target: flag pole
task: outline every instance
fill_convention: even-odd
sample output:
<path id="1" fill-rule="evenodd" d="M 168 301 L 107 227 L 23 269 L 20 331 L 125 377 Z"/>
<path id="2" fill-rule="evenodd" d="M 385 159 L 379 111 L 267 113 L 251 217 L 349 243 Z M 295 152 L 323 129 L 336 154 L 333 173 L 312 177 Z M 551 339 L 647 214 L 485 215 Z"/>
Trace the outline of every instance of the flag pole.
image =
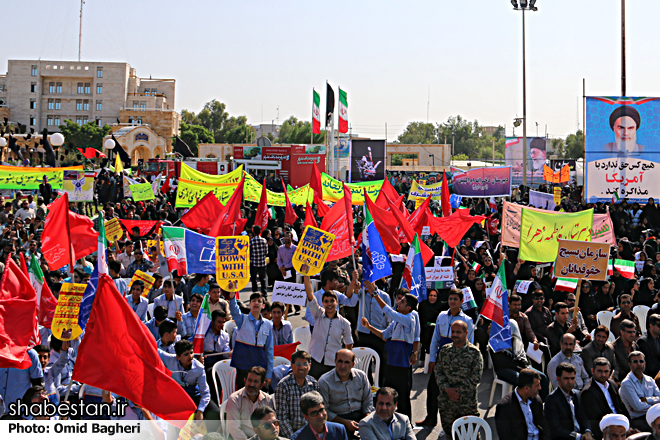
<path id="1" fill-rule="evenodd" d="M 310 140 L 310 144 L 313 145 L 314 125 L 314 97 L 315 91 L 313 87 L 313 99 L 312 112 L 311 131 Z"/>

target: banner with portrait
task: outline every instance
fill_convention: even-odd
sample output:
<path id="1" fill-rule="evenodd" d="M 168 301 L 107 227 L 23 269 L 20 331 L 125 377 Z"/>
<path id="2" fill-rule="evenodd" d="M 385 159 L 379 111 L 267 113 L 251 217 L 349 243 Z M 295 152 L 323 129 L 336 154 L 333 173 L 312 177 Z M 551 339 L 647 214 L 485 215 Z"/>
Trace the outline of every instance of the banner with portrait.
<path id="1" fill-rule="evenodd" d="M 353 139 L 350 143 L 351 153 L 349 169 L 349 182 L 371 182 L 385 179 L 385 160 L 386 140 L 361 140 Z"/>
<path id="2" fill-rule="evenodd" d="M 543 166 L 547 164 L 546 145 L 546 139 L 542 137 L 527 136 L 527 185 L 531 187 L 536 187 L 545 183 L 543 177 Z M 505 166 L 512 166 L 512 186 L 518 186 L 522 185 L 523 179 L 523 137 L 507 137 L 505 144 Z"/>
<path id="3" fill-rule="evenodd" d="M 660 198 L 660 187 L 657 183 L 660 179 L 660 122 L 660 98 L 635 97 L 587 97 L 586 112 L 586 198 L 588 202 L 608 201 L 627 198 L 631 202 L 647 203 L 648 198 Z"/>

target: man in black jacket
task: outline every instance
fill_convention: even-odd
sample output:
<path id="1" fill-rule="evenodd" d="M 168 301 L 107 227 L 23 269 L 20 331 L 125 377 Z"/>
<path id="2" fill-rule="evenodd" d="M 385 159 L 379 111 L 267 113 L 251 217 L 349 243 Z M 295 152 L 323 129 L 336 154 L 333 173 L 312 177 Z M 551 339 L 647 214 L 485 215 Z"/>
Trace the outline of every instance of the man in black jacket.
<path id="1" fill-rule="evenodd" d="M 599 428 L 599 423 L 604 415 L 613 413 L 626 416 L 629 420 L 630 416 L 626 408 L 620 397 L 618 386 L 610 377 L 611 371 L 611 366 L 609 361 L 603 357 L 599 357 L 594 360 L 592 372 L 592 378 L 583 389 L 581 393 L 581 402 L 585 413 L 589 419 L 593 432 L 594 438 L 597 440 L 603 439 L 603 435 Z"/>
<path id="2" fill-rule="evenodd" d="M 574 389 L 576 370 L 574 366 L 568 363 L 560 363 L 556 370 L 559 387 L 552 392 L 548 397 L 546 401 L 544 410 L 548 426 L 552 426 L 551 433 L 551 439 L 564 440 L 575 440 L 580 433 L 580 440 L 593 440 L 590 422 L 584 411 L 579 399 L 578 393 Z"/>
<path id="3" fill-rule="evenodd" d="M 646 363 L 645 374 L 646 374 L 654 379 L 660 370 L 660 315 L 652 314 L 649 318 L 648 329 L 644 333 L 642 337 L 637 340 L 640 351 L 644 352 Z"/>
<path id="4" fill-rule="evenodd" d="M 532 436 L 541 440 L 549 439 L 548 431 L 543 412 L 543 404 L 538 394 L 541 387 L 539 373 L 530 369 L 524 369 L 519 372 L 518 379 L 518 384 L 515 390 L 504 398 L 497 406 L 495 415 L 496 427 L 499 438 L 509 440 L 526 440 Z"/>

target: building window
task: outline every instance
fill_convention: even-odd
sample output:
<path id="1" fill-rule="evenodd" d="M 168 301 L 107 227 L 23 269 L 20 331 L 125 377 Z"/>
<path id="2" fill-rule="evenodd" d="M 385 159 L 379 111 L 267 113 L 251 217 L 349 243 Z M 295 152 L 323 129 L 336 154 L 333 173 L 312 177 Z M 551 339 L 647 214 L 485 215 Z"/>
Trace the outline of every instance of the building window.
<path id="1" fill-rule="evenodd" d="M 144 101 L 140 101 L 140 108 L 141 110 L 145 110 L 146 108 L 146 102 Z"/>
<path id="2" fill-rule="evenodd" d="M 37 89 L 37 84 L 36 82 L 32 82 L 30 88 L 30 92 L 32 93 L 36 93 Z"/>
<path id="3" fill-rule="evenodd" d="M 95 119 L 96 124 L 98 127 L 102 127 L 102 121 L 100 117 L 96 117 L 96 121 Z"/>
<path id="4" fill-rule="evenodd" d="M 54 108 L 54 100 L 52 99 L 48 99 L 48 110 L 53 110 Z M 53 124 L 48 124 L 51 125 Z"/>
<path id="5" fill-rule="evenodd" d="M 85 83 L 85 94 L 91 94 L 91 88 L 90 83 Z"/>
<path id="6" fill-rule="evenodd" d="M 30 115 L 30 125 L 32 126 L 36 125 L 36 116 L 34 115 Z"/>
<path id="7" fill-rule="evenodd" d="M 77 86 L 77 93 L 79 94 L 83 94 L 84 89 L 83 88 L 83 83 L 78 83 Z"/>
<path id="8" fill-rule="evenodd" d="M 57 110 L 61 110 L 61 101 L 60 99 L 56 99 L 55 102 L 55 109 Z"/>
<path id="9" fill-rule="evenodd" d="M 83 103 L 83 110 L 88 111 L 90 109 L 89 100 L 84 100 Z"/>
<path id="10" fill-rule="evenodd" d="M 60 116 L 55 115 L 57 116 L 54 117 L 54 124 L 55 126 L 59 126 L 60 124 Z"/>
<path id="11" fill-rule="evenodd" d="M 6 102 L 4 98 L 0 98 L 0 107 L 4 107 L 6 104 Z"/>
<path id="12" fill-rule="evenodd" d="M 76 122 L 78 125 L 82 125 L 83 123 L 83 117 L 81 116 L 76 116 Z"/>
<path id="13" fill-rule="evenodd" d="M 101 100 L 97 100 L 96 103 L 96 109 L 97 111 L 101 111 L 102 109 L 102 102 Z"/>
<path id="14" fill-rule="evenodd" d="M 49 85 L 49 93 L 53 93 L 54 94 L 56 90 L 55 88 L 55 84 L 54 82 L 50 82 Z"/>
<path id="15" fill-rule="evenodd" d="M 52 126 L 54 121 L 54 119 L 52 115 L 48 115 L 47 118 L 47 124 L 48 126 Z"/>
<path id="16" fill-rule="evenodd" d="M 32 98 L 34 99 L 30 99 L 30 107 L 28 108 L 32 109 L 36 109 L 36 99 Z"/>
<path id="17" fill-rule="evenodd" d="M 103 67 L 97 67 L 97 78 L 103 78 Z"/>
<path id="18" fill-rule="evenodd" d="M 6 92 L 6 88 L 5 84 L 0 84 L 0 92 Z"/>
<path id="19" fill-rule="evenodd" d="M 36 65 L 32 65 L 31 70 L 31 76 L 37 76 L 37 67 Z"/>
<path id="20" fill-rule="evenodd" d="M 139 107 L 139 101 L 133 101 L 133 108 L 136 109 Z"/>
<path id="21" fill-rule="evenodd" d="M 96 91 L 97 94 L 102 94 L 103 92 L 103 84 L 99 84 L 101 83 L 97 84 Z"/>
<path id="22" fill-rule="evenodd" d="M 57 82 L 56 87 L 56 92 L 57 94 L 61 94 L 62 92 L 62 84 L 61 82 Z"/>
<path id="23" fill-rule="evenodd" d="M 77 111 L 81 111 L 82 109 L 82 100 L 77 100 L 76 103 L 76 109 Z"/>

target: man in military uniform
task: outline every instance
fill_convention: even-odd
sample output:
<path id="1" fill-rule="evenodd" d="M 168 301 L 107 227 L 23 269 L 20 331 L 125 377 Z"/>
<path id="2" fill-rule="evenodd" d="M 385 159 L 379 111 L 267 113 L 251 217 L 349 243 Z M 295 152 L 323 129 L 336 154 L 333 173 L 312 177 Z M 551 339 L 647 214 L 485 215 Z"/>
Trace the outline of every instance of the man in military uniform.
<path id="1" fill-rule="evenodd" d="M 447 344 L 440 350 L 435 369 L 435 374 L 440 392 L 438 400 L 441 421 L 444 431 L 449 435 L 454 421 L 461 417 L 470 415 L 479 416 L 477 405 L 477 387 L 481 377 L 483 368 L 483 358 L 478 348 L 467 341 L 468 326 L 464 321 L 455 321 L 451 327 L 451 334 L 452 344 Z"/>

